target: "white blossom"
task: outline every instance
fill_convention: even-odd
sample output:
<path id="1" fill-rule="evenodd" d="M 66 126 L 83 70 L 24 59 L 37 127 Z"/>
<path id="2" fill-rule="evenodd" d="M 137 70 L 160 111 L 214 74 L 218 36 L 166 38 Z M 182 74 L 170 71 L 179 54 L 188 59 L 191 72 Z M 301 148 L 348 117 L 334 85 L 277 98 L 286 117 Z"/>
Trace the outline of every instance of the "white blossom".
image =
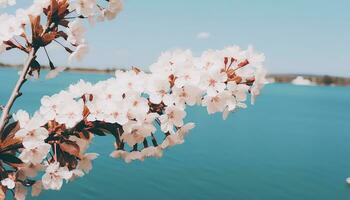
<path id="1" fill-rule="evenodd" d="M 202 102 L 202 105 L 207 107 L 207 110 L 209 114 L 212 114 L 216 112 L 223 112 L 225 108 L 227 105 L 227 99 L 231 96 L 229 96 L 228 92 L 223 92 L 219 93 L 215 96 L 211 96 L 207 95 L 205 96 Z"/>
<path id="2" fill-rule="evenodd" d="M 28 148 L 23 149 L 23 150 L 19 156 L 20 159 L 25 163 L 40 164 L 47 155 L 49 152 L 51 147 L 49 144 L 45 143 L 40 143 L 42 144 L 37 144 L 36 146 L 32 146 Z"/>
<path id="3" fill-rule="evenodd" d="M 192 54 L 190 50 L 186 50 L 184 51 L 182 50 L 178 49 L 174 51 L 168 51 L 161 54 L 156 63 L 155 63 L 150 66 L 150 70 L 153 74 L 165 77 L 167 77 L 172 74 L 175 74 L 177 71 L 187 69 L 185 68 L 192 67 L 193 65 L 193 58 Z"/>
<path id="4" fill-rule="evenodd" d="M 49 71 L 45 78 L 48 80 L 48 79 L 52 79 L 56 77 L 67 68 L 63 67 L 56 67 L 56 68 Z"/>
<path id="5" fill-rule="evenodd" d="M 121 102 L 111 102 L 105 103 L 104 107 L 102 109 L 103 113 L 107 114 L 106 115 L 104 119 L 105 122 L 112 123 L 116 123 L 116 122 L 121 125 L 123 125 L 127 123 L 129 119 L 128 120 L 127 112 L 128 114 L 128 109 L 123 101 L 119 101 Z"/>
<path id="6" fill-rule="evenodd" d="M 140 72 L 138 73 L 133 70 L 126 71 L 116 70 L 115 74 L 117 83 L 116 84 L 121 92 L 122 93 L 126 93 L 130 91 L 138 93 L 144 92 L 145 86 L 144 80 L 146 76 L 144 73 Z"/>
<path id="7" fill-rule="evenodd" d="M 89 50 L 89 46 L 87 44 L 83 43 L 84 44 L 79 44 L 73 53 L 69 56 L 68 60 L 70 61 L 68 62 L 72 62 L 74 60 L 81 61 L 84 55 L 85 56 L 88 52 Z"/>
<path id="8" fill-rule="evenodd" d="M 29 114 L 26 111 L 22 110 L 18 110 L 14 115 L 13 113 L 13 117 L 16 122 L 17 120 L 21 128 L 24 128 L 25 126 L 30 120 Z"/>
<path id="9" fill-rule="evenodd" d="M 76 98 L 81 97 L 85 94 L 91 94 L 92 92 L 92 84 L 89 82 L 85 82 L 84 80 L 80 79 L 77 84 L 72 84 L 70 85 L 68 90 L 72 97 Z"/>
<path id="10" fill-rule="evenodd" d="M 260 90 L 262 89 L 266 82 L 266 70 L 262 68 L 258 68 L 256 72 L 255 79 L 255 80 L 252 87 L 250 91 L 251 91 L 251 103 L 254 104 L 256 96 L 258 96 L 260 94 Z"/>
<path id="11" fill-rule="evenodd" d="M 176 133 L 171 134 L 167 136 L 160 146 L 163 149 L 165 149 L 172 146 L 184 143 L 184 138 L 189 131 L 195 127 L 194 123 L 189 123 L 187 124 L 186 124 L 177 130 Z"/>
<path id="12" fill-rule="evenodd" d="M 44 188 L 46 189 L 57 190 L 61 189 L 63 182 L 63 180 L 68 180 L 71 178 L 72 174 L 68 169 L 67 167 L 60 167 L 58 162 L 56 162 L 48 165 L 48 166 L 46 169 L 45 173 L 42 178 L 42 183 Z"/>
<path id="13" fill-rule="evenodd" d="M 123 157 L 123 158 L 126 163 L 129 163 L 135 160 L 139 160 L 143 161 L 144 159 L 144 155 L 139 151 L 133 151 L 131 152 L 127 152 L 121 156 Z"/>
<path id="14" fill-rule="evenodd" d="M 178 134 L 171 134 L 167 136 L 164 140 L 161 145 L 160 145 L 162 149 L 166 149 L 167 148 L 175 145 L 182 144 L 184 142 L 183 137 L 182 137 Z"/>
<path id="15" fill-rule="evenodd" d="M 208 73 L 204 73 L 202 77 L 201 78 L 201 87 L 204 89 L 206 89 L 208 95 L 211 96 L 216 96 L 218 92 L 219 93 L 225 90 L 226 86 L 225 82 L 227 81 L 227 74 L 222 72 L 212 72 Z"/>
<path id="16" fill-rule="evenodd" d="M 95 153 L 87 153 L 85 154 L 84 154 L 78 164 L 77 169 L 79 169 L 86 173 L 88 173 L 92 168 L 92 166 L 91 161 L 97 158 L 99 154 Z"/>
<path id="17" fill-rule="evenodd" d="M 162 148 L 160 146 L 154 147 L 155 146 L 151 146 L 146 148 L 145 148 L 141 150 L 141 153 L 142 157 L 146 158 L 149 157 L 155 157 L 159 158 L 162 157 L 163 153 Z"/>
<path id="18" fill-rule="evenodd" d="M 56 121 L 61 124 L 65 124 L 67 128 L 71 128 L 73 127 L 79 122 L 83 119 L 83 112 L 84 104 L 82 100 L 75 101 L 75 100 L 65 102 L 68 104 L 63 104 L 59 106 L 58 113 L 57 111 Z"/>
<path id="19" fill-rule="evenodd" d="M 175 86 L 178 88 L 180 88 L 187 85 L 198 85 L 200 81 L 200 71 L 197 70 L 197 69 L 190 67 L 192 68 L 186 68 L 177 72 L 176 77 L 177 77 L 175 81 Z"/>
<path id="20" fill-rule="evenodd" d="M 181 88 L 173 88 L 173 94 L 175 105 L 185 108 L 185 104 L 191 106 L 192 106 L 199 102 L 202 95 L 202 91 L 198 87 L 190 85 L 187 85 Z"/>
<path id="21" fill-rule="evenodd" d="M 128 117 L 131 119 L 144 119 L 144 118 L 149 110 L 149 107 L 147 99 L 144 98 L 135 94 L 130 94 L 132 95 L 128 95 L 125 100 L 126 102 L 127 107 L 129 108 L 128 113 Z"/>
<path id="22" fill-rule="evenodd" d="M 70 94 L 64 91 L 63 91 L 58 94 L 55 94 L 52 96 L 51 97 L 47 96 L 42 97 L 41 101 L 40 114 L 47 120 L 52 120 L 56 118 L 57 114 L 58 111 L 61 106 L 66 104 L 65 103 L 66 101 L 71 99 L 72 98 Z"/>
<path id="23" fill-rule="evenodd" d="M 109 155 L 114 158 L 119 158 L 124 157 L 125 154 L 127 154 L 127 152 L 123 150 L 116 150 L 114 151 Z"/>
<path id="24" fill-rule="evenodd" d="M 67 41 L 71 43 L 72 44 L 76 44 L 74 45 L 85 43 L 84 35 L 86 31 L 84 27 L 79 19 L 73 21 L 68 24 L 67 35 Z"/>
<path id="25" fill-rule="evenodd" d="M 15 36 L 17 36 L 23 33 L 23 29 L 21 25 L 21 24 L 16 17 L 17 16 L 6 14 L 8 13 L 5 13 L 0 15 L 0 43 L 4 42 L 2 41 L 7 41 L 11 39 Z"/>
<path id="26" fill-rule="evenodd" d="M 1 184 L 9 189 L 13 189 L 15 187 L 15 183 L 13 179 L 9 178 L 4 178 L 6 179 L 1 180 Z"/>
<path id="27" fill-rule="evenodd" d="M 161 103 L 163 101 L 168 102 L 169 96 L 170 84 L 166 77 L 166 79 L 162 79 L 154 77 L 149 81 L 148 88 L 148 92 L 150 100 L 151 103 L 157 104 Z"/>
<path id="28" fill-rule="evenodd" d="M 115 18 L 121 11 L 123 9 L 123 5 L 121 1 L 122 0 L 109 0 L 109 4 L 107 9 L 105 10 L 104 11 L 103 16 L 109 20 L 111 20 Z"/>
<path id="29" fill-rule="evenodd" d="M 71 11 L 75 10 L 79 16 L 80 15 L 81 15 L 85 17 L 89 17 L 95 14 L 96 4 L 97 3 L 96 0 L 77 0 L 75 1 L 70 3 L 69 6 L 69 10 Z"/>
<path id="30" fill-rule="evenodd" d="M 164 114 L 159 117 L 159 118 L 161 125 L 161 130 L 164 132 L 169 132 L 173 131 L 173 126 L 180 127 L 183 125 L 183 120 L 186 115 L 186 112 L 180 108 L 173 106 L 169 106 L 167 107 L 166 108 Z"/>
<path id="31" fill-rule="evenodd" d="M 135 121 L 130 121 L 124 125 L 123 126 L 124 133 L 122 134 L 121 139 L 125 141 L 130 145 L 128 146 L 132 146 L 143 141 L 145 137 L 149 136 L 156 131 L 156 127 L 153 124 L 154 120 L 158 117 L 158 114 L 154 113 L 149 113 L 143 120 Z"/>
<path id="32" fill-rule="evenodd" d="M 22 138 L 24 147 L 29 148 L 37 146 L 37 145 L 42 143 L 48 136 L 48 132 L 45 128 L 41 127 L 39 127 L 39 128 L 28 131 L 27 129 L 22 129 L 15 133 L 17 138 Z"/>
<path id="33" fill-rule="evenodd" d="M 181 137 L 183 138 L 187 135 L 189 131 L 195 127 L 195 124 L 193 123 L 187 123 L 178 130 L 177 130 L 176 134 L 177 134 Z"/>
<path id="34" fill-rule="evenodd" d="M 94 100 L 94 101 L 86 103 L 87 108 L 88 106 L 89 111 L 89 115 L 87 116 L 87 120 L 92 122 L 97 120 L 102 121 L 104 121 L 106 117 L 106 113 L 103 112 L 106 110 L 106 109 L 104 101 L 100 101 Z"/>

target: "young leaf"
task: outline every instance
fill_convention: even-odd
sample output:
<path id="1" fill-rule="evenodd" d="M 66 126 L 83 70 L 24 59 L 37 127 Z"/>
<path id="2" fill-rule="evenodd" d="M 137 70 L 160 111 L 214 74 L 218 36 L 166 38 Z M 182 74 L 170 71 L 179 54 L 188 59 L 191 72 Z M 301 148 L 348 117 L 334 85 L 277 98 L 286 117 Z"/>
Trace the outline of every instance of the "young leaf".
<path id="1" fill-rule="evenodd" d="M 59 144 L 60 147 L 62 151 L 66 152 L 71 155 L 73 155 L 77 157 L 81 156 L 80 155 L 80 149 L 78 145 L 75 142 L 67 140 L 65 141 L 64 142 Z"/>
<path id="2" fill-rule="evenodd" d="M 18 167 L 22 165 L 24 163 L 21 160 L 14 155 L 6 153 L 2 153 L 4 154 L 0 154 L 0 160 L 4 162 L 13 167 Z"/>
<path id="3" fill-rule="evenodd" d="M 90 128 L 89 131 L 94 134 L 100 136 L 105 136 L 106 135 L 101 129 L 94 127 L 95 128 Z"/>
<path id="4" fill-rule="evenodd" d="M 10 123 L 4 130 L 1 136 L 1 140 L 2 142 L 9 136 L 11 137 L 12 136 L 13 138 L 15 131 L 16 133 L 19 128 L 19 125 L 17 120 L 16 122 Z"/>

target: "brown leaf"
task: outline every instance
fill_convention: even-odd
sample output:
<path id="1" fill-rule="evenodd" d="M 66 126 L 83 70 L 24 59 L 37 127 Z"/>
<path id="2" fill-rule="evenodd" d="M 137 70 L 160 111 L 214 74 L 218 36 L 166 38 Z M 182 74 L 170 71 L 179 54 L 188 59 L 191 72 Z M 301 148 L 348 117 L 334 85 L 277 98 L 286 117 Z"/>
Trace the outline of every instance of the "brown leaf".
<path id="1" fill-rule="evenodd" d="M 0 144 L 0 148 L 1 152 L 5 152 L 11 150 L 9 149 L 14 149 L 16 150 L 23 147 L 21 144 L 22 141 L 20 139 L 12 138 L 7 138 L 2 142 Z M 17 145 L 19 147 L 14 147 Z"/>
<path id="2" fill-rule="evenodd" d="M 20 127 L 18 121 L 11 123 L 8 125 L 6 127 L 1 135 L 1 142 L 3 142 L 7 137 L 12 138 L 13 138 L 15 134 L 19 129 Z"/>
<path id="3" fill-rule="evenodd" d="M 2 153 L 4 154 L 0 154 L 0 160 L 13 167 L 17 167 L 22 166 L 23 162 L 18 158 L 14 155 L 6 153 Z"/>
<path id="4" fill-rule="evenodd" d="M 61 0 L 59 3 L 58 8 L 59 6 L 58 11 L 58 16 L 60 16 L 60 18 L 65 18 L 63 17 L 69 13 L 68 9 L 69 5 L 69 4 L 67 0 Z"/>
<path id="5" fill-rule="evenodd" d="M 78 145 L 75 142 L 68 140 L 64 141 L 63 143 L 59 143 L 61 150 L 68 153 L 68 154 L 73 155 L 77 157 L 81 156 L 80 155 L 80 149 Z"/>
<path id="6" fill-rule="evenodd" d="M 227 73 L 228 78 L 231 79 L 235 77 L 236 76 L 235 71 L 234 69 L 228 69 L 226 73 Z"/>
<path id="7" fill-rule="evenodd" d="M 3 186 L 1 186 L 0 191 L 0 200 L 5 200 L 6 194 L 5 196 L 6 190 L 7 189 Z"/>
<path id="8" fill-rule="evenodd" d="M 229 81 L 233 81 L 237 83 L 235 84 L 237 84 L 241 83 L 242 79 L 241 77 L 237 76 L 235 76 L 235 77 L 229 80 Z"/>
<path id="9" fill-rule="evenodd" d="M 87 118 L 90 113 L 90 112 L 87 106 L 84 105 L 83 113 L 83 117 L 84 119 Z"/>
<path id="10" fill-rule="evenodd" d="M 17 46 L 12 42 L 14 41 L 9 40 L 8 41 L 4 41 L 2 42 L 8 46 L 9 49 L 9 47 L 12 48 L 16 48 Z"/>
<path id="11" fill-rule="evenodd" d="M 89 140 L 90 138 L 90 133 L 88 131 L 84 130 L 82 130 L 82 131 L 78 133 L 78 136 L 79 138 Z"/>
<path id="12" fill-rule="evenodd" d="M 50 10 L 53 14 L 54 13 L 57 11 L 58 11 L 58 4 L 57 0 L 51 0 Z"/>
<path id="13" fill-rule="evenodd" d="M 168 78 L 171 88 L 172 87 L 174 86 L 176 78 L 172 73 Z"/>
<path id="14" fill-rule="evenodd" d="M 64 38 L 66 41 L 68 37 L 68 36 L 65 32 L 61 31 L 58 31 L 57 34 L 58 36 Z"/>
<path id="15" fill-rule="evenodd" d="M 57 32 L 53 31 L 48 33 L 47 33 L 42 36 L 42 46 L 45 46 L 52 42 L 53 40 L 57 38 Z"/>
<path id="16" fill-rule="evenodd" d="M 136 67 L 132 67 L 132 70 L 137 74 L 141 72 L 141 70 L 140 69 Z"/>
<path id="17" fill-rule="evenodd" d="M 40 74 L 41 66 L 39 62 L 36 59 L 32 61 L 30 65 L 30 69 L 28 73 L 31 76 L 37 79 L 39 78 Z"/>
<path id="18" fill-rule="evenodd" d="M 55 19 L 57 15 L 58 7 L 58 5 L 57 0 L 51 0 L 51 5 L 50 3 L 49 10 L 47 12 L 47 18 L 48 24 L 51 24 Z"/>
<path id="19" fill-rule="evenodd" d="M 59 25 L 66 27 L 68 27 L 69 21 L 64 19 L 63 19 L 59 21 Z"/>
<path id="20" fill-rule="evenodd" d="M 93 127 L 94 128 L 89 128 L 91 129 L 87 130 L 93 134 L 100 136 L 106 136 L 106 133 L 99 128 Z"/>
<path id="21" fill-rule="evenodd" d="M 245 66 L 249 64 L 249 62 L 246 58 L 245 60 L 239 63 L 238 66 L 240 68 Z"/>
<path id="22" fill-rule="evenodd" d="M 43 28 L 41 24 L 40 23 L 40 16 L 35 16 L 29 15 L 30 20 L 31 24 L 33 43 L 33 46 L 37 45 L 35 44 L 40 37 L 40 36 L 43 32 Z"/>

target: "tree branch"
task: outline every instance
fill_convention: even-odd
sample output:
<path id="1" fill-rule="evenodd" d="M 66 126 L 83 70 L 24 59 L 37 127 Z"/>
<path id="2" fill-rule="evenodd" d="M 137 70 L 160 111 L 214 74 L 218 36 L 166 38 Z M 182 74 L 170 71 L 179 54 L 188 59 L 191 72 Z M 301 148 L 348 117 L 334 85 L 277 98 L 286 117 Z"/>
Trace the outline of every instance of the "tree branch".
<path id="1" fill-rule="evenodd" d="M 10 117 L 10 114 L 9 113 L 13 105 L 15 100 L 21 95 L 20 90 L 22 86 L 26 80 L 26 76 L 30 67 L 31 62 L 35 59 L 35 55 L 36 51 L 35 48 L 31 48 L 33 49 L 29 52 L 28 57 L 23 67 L 22 71 L 16 84 L 7 103 L 6 104 L 3 108 L 2 110 L 2 114 L 0 120 L 0 134 L 1 136 L 3 131 L 5 127 L 5 126 L 8 122 Z"/>

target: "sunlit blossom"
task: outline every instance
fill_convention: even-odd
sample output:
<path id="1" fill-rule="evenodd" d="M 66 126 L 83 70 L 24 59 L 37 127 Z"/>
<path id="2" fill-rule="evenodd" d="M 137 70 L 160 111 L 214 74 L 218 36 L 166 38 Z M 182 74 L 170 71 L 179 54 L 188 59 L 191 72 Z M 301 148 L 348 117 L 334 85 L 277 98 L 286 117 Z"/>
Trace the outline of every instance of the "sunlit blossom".
<path id="1" fill-rule="evenodd" d="M 6 179 L 1 180 L 1 184 L 9 189 L 13 189 L 15 187 L 15 183 L 13 179 L 9 178 L 4 178 Z"/>
<path id="2" fill-rule="evenodd" d="M 63 180 L 69 180 L 67 179 L 71 178 L 72 174 L 68 169 L 67 167 L 60 167 L 58 162 L 54 162 L 56 163 L 51 163 L 46 169 L 45 173 L 42 178 L 42 183 L 44 188 L 47 189 L 58 190 L 62 187 L 63 183 Z"/>

